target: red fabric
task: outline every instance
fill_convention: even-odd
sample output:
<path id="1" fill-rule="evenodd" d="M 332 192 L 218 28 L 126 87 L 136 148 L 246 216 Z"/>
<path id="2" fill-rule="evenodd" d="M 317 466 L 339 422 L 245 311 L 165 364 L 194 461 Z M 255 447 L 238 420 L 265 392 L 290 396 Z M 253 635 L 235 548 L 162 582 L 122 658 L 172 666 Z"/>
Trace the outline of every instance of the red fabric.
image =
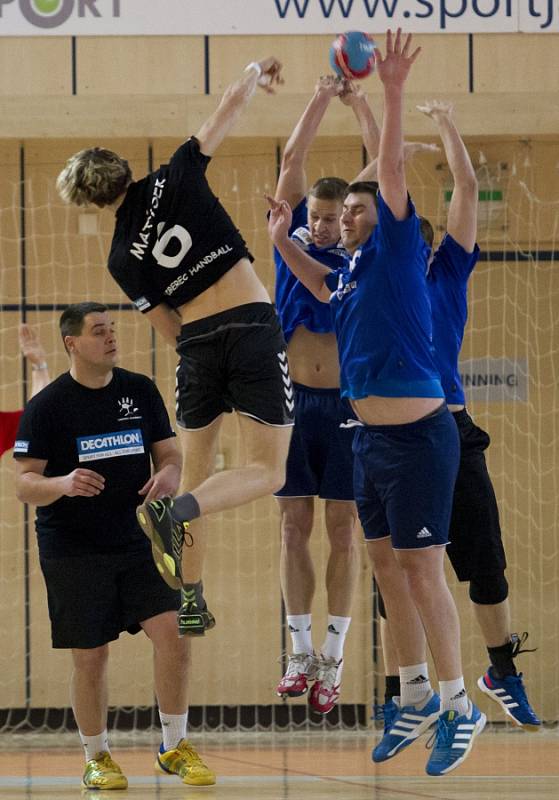
<path id="1" fill-rule="evenodd" d="M 7 412 L 0 411 L 0 456 L 6 451 L 11 449 L 14 445 L 20 418 L 23 412 L 20 409 L 19 411 Z"/>

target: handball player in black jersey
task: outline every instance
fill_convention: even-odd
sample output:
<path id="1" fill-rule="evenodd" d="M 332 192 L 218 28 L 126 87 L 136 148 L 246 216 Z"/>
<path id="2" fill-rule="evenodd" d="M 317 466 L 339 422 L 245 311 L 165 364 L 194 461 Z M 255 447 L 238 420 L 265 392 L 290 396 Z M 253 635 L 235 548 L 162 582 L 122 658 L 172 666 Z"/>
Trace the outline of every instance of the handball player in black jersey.
<path id="1" fill-rule="evenodd" d="M 116 367 L 119 352 L 108 308 L 99 303 L 85 302 L 67 307 L 59 323 L 64 345 L 70 357 L 70 368 L 29 401 L 23 412 L 14 448 L 17 499 L 37 506 L 36 526 L 41 570 L 46 583 L 53 648 L 71 649 L 73 670 L 70 682 L 72 706 L 85 751 L 86 765 L 82 784 L 89 789 L 125 789 L 128 781 L 111 757 L 107 734 L 109 642 L 118 639 L 121 632 L 145 632 L 154 648 L 154 681 L 164 739 L 156 761 L 163 770 L 179 775 L 187 785 L 211 785 L 216 779 L 187 741 L 187 686 L 190 654 L 189 641 L 176 636 L 176 616 L 181 594 L 163 583 L 153 562 L 150 545 L 136 521 L 136 506 L 142 497 L 149 500 L 175 494 L 180 484 L 181 457 L 163 400 L 150 378 Z"/>
<path id="2" fill-rule="evenodd" d="M 168 165 L 135 182 L 126 161 L 111 151 L 98 148 L 82 151 L 71 158 L 56 182 L 62 199 L 78 205 L 92 204 L 114 210 L 117 222 L 109 258 L 109 270 L 125 293 L 180 355 L 177 377 L 177 416 L 184 456 L 184 485 L 190 490 L 173 501 L 169 498 L 141 505 L 137 516 L 146 535 L 151 539 L 157 566 L 167 584 L 184 592 L 179 621 L 179 634 L 202 634 L 215 623 L 203 599 L 201 580 L 206 541 L 199 516 L 233 508 L 279 490 L 285 482 L 285 465 L 293 421 L 294 402 L 282 329 L 269 296 L 253 269 L 252 258 L 239 231 L 212 192 L 205 175 L 211 157 L 235 123 L 259 85 L 271 94 L 280 79 L 281 64 L 273 57 L 249 64 L 240 78 L 228 87 L 215 113 L 175 152 Z M 241 437 L 246 448 L 246 463 L 241 467 L 213 474 L 218 437 L 223 413 L 238 411 Z M 189 557 L 182 558 L 185 535 Z"/>

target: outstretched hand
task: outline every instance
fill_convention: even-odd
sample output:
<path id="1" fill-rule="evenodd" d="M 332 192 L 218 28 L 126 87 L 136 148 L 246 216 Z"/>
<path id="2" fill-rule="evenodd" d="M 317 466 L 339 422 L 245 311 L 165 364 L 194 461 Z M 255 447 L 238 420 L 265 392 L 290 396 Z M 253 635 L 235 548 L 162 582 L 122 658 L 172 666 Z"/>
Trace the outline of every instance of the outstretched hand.
<path id="1" fill-rule="evenodd" d="M 46 362 L 46 355 L 43 347 L 37 335 L 36 331 L 27 324 L 24 323 L 19 326 L 19 339 L 21 354 L 32 363 L 37 365 Z"/>
<path id="2" fill-rule="evenodd" d="M 339 95 L 341 102 L 348 106 L 352 106 L 357 102 L 362 101 L 365 96 L 363 89 L 357 83 L 344 79 L 343 81 L 342 90 Z"/>
<path id="3" fill-rule="evenodd" d="M 323 76 L 320 76 L 316 84 L 315 92 L 318 93 L 324 94 L 332 98 L 340 94 L 343 90 L 343 80 L 336 76 L 332 75 L 327 75 Z"/>
<path id="4" fill-rule="evenodd" d="M 273 197 L 266 195 L 265 196 L 270 206 L 270 211 L 268 223 L 268 232 L 273 243 L 277 245 L 283 240 L 287 238 L 292 221 L 292 212 L 288 202 L 284 200 L 280 201 L 276 201 Z"/>
<path id="5" fill-rule="evenodd" d="M 284 80 L 281 74 L 282 66 L 281 62 L 276 58 L 272 56 L 259 62 L 262 73 L 258 79 L 257 83 L 267 94 L 275 94 L 275 87 L 284 83 Z"/>
<path id="6" fill-rule="evenodd" d="M 402 33 L 399 27 L 394 38 L 391 29 L 387 30 L 386 49 L 386 54 L 383 59 L 380 49 L 375 49 L 375 59 L 379 78 L 385 87 L 402 87 L 406 80 L 412 66 L 421 51 L 421 47 L 416 48 L 410 55 L 412 35 L 408 34 L 402 47 Z"/>
<path id="7" fill-rule="evenodd" d="M 443 119 L 451 119 L 453 112 L 453 105 L 446 101 L 432 100 L 430 101 L 426 101 L 424 105 L 420 105 L 416 106 L 417 110 L 431 118 L 436 122 L 438 122 Z"/>

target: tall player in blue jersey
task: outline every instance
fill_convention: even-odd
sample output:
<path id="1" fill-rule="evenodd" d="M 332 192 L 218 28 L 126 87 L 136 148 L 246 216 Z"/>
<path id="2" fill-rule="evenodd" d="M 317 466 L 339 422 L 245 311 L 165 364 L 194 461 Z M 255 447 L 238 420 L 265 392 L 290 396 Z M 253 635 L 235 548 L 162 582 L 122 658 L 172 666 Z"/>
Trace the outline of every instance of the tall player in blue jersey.
<path id="1" fill-rule="evenodd" d="M 282 538 L 280 570 L 281 583 L 292 647 L 286 671 L 276 690 L 280 697 L 295 697 L 304 694 L 310 687 L 309 704 L 318 713 L 329 713 L 339 697 L 344 643 L 351 619 L 351 607 L 358 571 L 358 562 L 354 538 L 356 517 L 352 481 L 352 452 L 353 430 L 339 427 L 353 414 L 347 400 L 340 397 L 338 355 L 329 306 L 315 298 L 291 272 L 278 251 L 274 250 L 276 273 L 276 306 L 288 346 L 289 365 L 295 392 L 295 425 L 287 461 L 285 485 L 277 494 L 280 509 Z M 314 93 L 285 147 L 275 199 L 288 201 L 294 210 L 289 235 L 300 248 L 333 271 L 344 265 L 347 253 L 340 243 L 340 218 L 347 182 L 337 177 L 320 178 L 311 186 L 307 198 L 306 160 L 320 123 L 332 99 L 337 96 L 355 112 L 370 159 L 377 158 L 379 131 L 365 96 L 358 87 L 327 76 L 319 79 Z M 313 524 L 315 496 L 325 500 L 325 521 L 330 547 L 326 576 L 328 603 L 327 632 L 317 658 L 314 652 L 311 629 L 311 610 L 315 587 L 315 576 L 309 545 Z"/>
<path id="2" fill-rule="evenodd" d="M 450 526 L 450 542 L 447 552 L 458 579 L 469 582 L 469 591 L 475 614 L 487 647 L 491 665 L 478 682 L 479 688 L 497 702 L 514 723 L 528 731 L 539 730 L 541 723 L 529 704 L 522 679 L 522 674 L 518 675 L 513 660 L 520 652 L 527 635 L 520 637 L 512 633 L 508 586 L 505 576 L 506 561 L 499 521 L 499 512 L 484 453 L 490 442 L 488 434 L 475 425 L 467 411 L 458 363 L 467 317 L 467 282 L 478 260 L 479 250 L 476 244 L 478 192 L 477 180 L 470 158 L 452 117 L 452 106 L 435 101 L 418 108 L 435 122 L 439 131 L 454 183 L 448 214 L 447 232 L 430 265 L 428 283 L 433 315 L 433 341 L 447 403 L 457 425 L 461 444 L 461 456 Z M 385 730 L 389 730 L 397 708 L 391 697 L 399 695 L 398 664 L 387 623 L 383 620 L 381 626 L 386 677 Z"/>
<path id="3" fill-rule="evenodd" d="M 335 275 L 301 251 L 286 236 L 292 214 L 287 203 L 273 204 L 269 227 L 273 242 L 296 275 L 320 299 L 331 302 L 339 351 L 342 395 L 349 398 L 361 422 L 354 439 L 354 485 L 356 501 L 374 571 L 384 597 L 389 619 L 394 619 L 393 634 L 400 670 L 402 692 L 392 738 L 385 737 L 381 761 L 394 755 L 436 722 L 438 734 L 426 768 L 429 775 L 444 775 L 464 762 L 486 719 L 468 698 L 462 674 L 459 618 L 446 582 L 443 567 L 459 453 L 457 428 L 444 402 L 444 395 L 433 354 L 431 313 L 426 281 L 428 249 L 422 238 L 419 219 L 407 193 L 403 154 L 402 112 L 404 83 L 420 49 L 411 52 L 411 36 L 403 44 L 400 30 L 394 39 L 389 30 L 385 58 L 377 53 L 378 73 L 384 87 L 385 105 L 378 162 L 379 196 L 368 184 L 353 184 L 348 190 L 341 219 L 342 243 L 352 255 L 350 264 Z M 423 629 L 426 635 L 439 678 L 441 698 L 433 692 L 428 678 Z"/>

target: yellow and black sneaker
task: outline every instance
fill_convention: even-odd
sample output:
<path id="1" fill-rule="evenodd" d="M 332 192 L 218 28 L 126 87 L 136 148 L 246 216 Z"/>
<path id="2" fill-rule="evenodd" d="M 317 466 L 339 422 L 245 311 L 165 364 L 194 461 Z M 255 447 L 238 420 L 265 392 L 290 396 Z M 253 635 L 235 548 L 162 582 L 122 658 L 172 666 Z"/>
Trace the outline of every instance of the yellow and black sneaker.
<path id="1" fill-rule="evenodd" d="M 171 511 L 173 504 L 173 499 L 168 497 L 140 505 L 136 511 L 138 521 L 143 531 L 152 543 L 152 552 L 155 564 L 164 581 L 173 589 L 181 589 L 182 581 L 181 572 L 182 554 L 185 532 L 188 528 L 188 522 L 174 520 Z"/>
<path id="2" fill-rule="evenodd" d="M 198 754 L 186 739 L 182 739 L 174 749 L 165 751 L 162 744 L 156 760 L 156 769 L 168 774 L 177 774 L 185 785 L 202 786 L 212 785 L 216 783 L 216 776 L 203 762 Z"/>
<path id="3" fill-rule="evenodd" d="M 192 636 L 203 636 L 206 631 L 215 627 L 215 619 L 212 613 L 208 609 L 202 594 L 201 584 L 191 584 L 188 588 L 183 587 L 181 591 L 181 606 L 177 614 L 178 629 L 179 637 L 187 635 Z"/>
<path id="4" fill-rule="evenodd" d="M 82 781 L 82 786 L 87 789 L 106 790 L 124 790 L 128 788 L 128 781 L 118 764 L 112 759 L 110 754 L 106 750 L 96 754 L 93 759 L 87 761 Z"/>

